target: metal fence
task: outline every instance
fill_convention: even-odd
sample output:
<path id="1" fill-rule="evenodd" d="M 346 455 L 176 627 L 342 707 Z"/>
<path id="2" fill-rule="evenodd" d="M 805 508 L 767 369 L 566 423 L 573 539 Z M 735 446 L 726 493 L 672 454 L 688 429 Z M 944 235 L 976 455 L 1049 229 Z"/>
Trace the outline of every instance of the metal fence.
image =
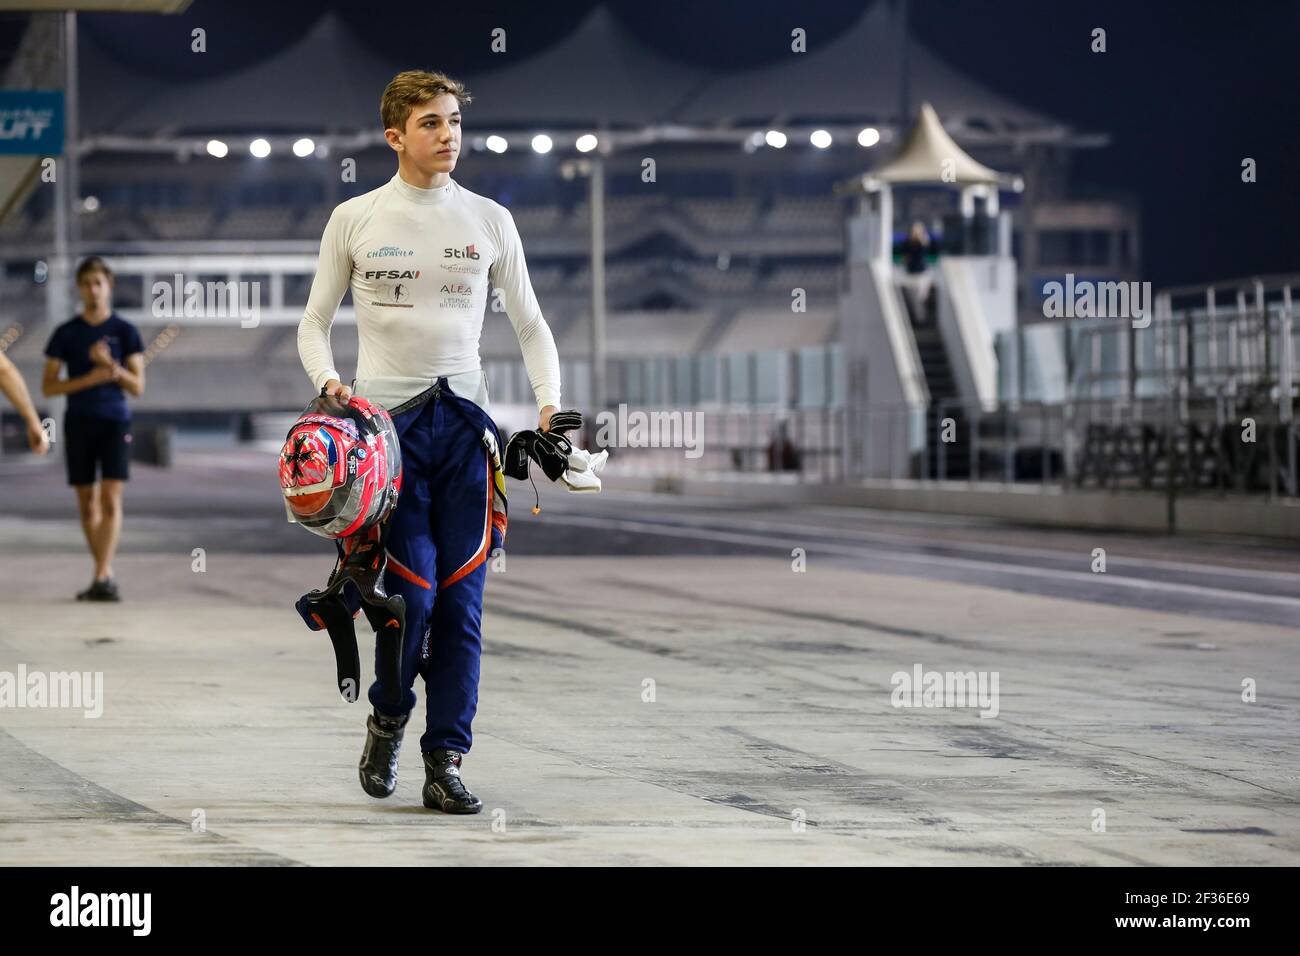
<path id="1" fill-rule="evenodd" d="M 987 407 L 948 400 L 923 408 L 738 409 L 721 407 L 672 411 L 699 416 L 693 447 L 663 439 L 655 445 L 616 442 L 612 457 L 623 468 L 666 476 L 702 476 L 804 482 L 843 482 L 869 475 L 890 480 L 1051 485 L 1056 487 L 1189 493 L 1239 493 L 1299 497 L 1300 423 L 1279 421 L 1276 415 L 1238 416 L 1226 397 L 1193 400 L 1109 398 Z"/>

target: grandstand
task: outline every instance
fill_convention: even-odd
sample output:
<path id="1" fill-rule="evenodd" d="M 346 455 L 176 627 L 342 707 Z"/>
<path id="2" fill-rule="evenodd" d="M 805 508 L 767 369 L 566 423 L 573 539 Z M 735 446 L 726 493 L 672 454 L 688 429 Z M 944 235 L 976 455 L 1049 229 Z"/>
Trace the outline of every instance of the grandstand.
<path id="1" fill-rule="evenodd" d="M 1074 400 L 1136 402 L 1168 391 L 1148 368 L 1161 345 L 1045 323 L 1040 306 L 1043 285 L 1068 272 L 1127 282 L 1142 274 L 1136 205 L 1124 200 L 1071 198 L 1069 154 L 1106 142 L 992 93 L 913 40 L 909 68 L 897 60 L 892 4 L 877 3 L 837 42 L 801 60 L 758 69 L 744 81 L 690 70 L 636 47 L 606 10 L 596 8 L 571 36 L 540 57 L 467 80 L 476 92 L 457 181 L 509 207 L 524 241 L 532 282 L 564 358 L 567 402 L 591 407 L 591 208 L 587 181 L 571 163 L 573 135 L 594 126 L 602 134 L 606 403 L 683 402 L 774 421 L 815 411 L 838 422 L 818 439 L 840 443 L 840 475 L 1059 479 L 1085 459 L 1096 474 L 1159 474 L 1160 464 L 1094 466 L 1100 449 L 1119 447 L 1094 421 L 1067 428 L 1065 407 Z M 151 336 L 175 321 L 181 333 L 156 355 L 142 412 L 241 415 L 257 409 L 299 407 L 307 392 L 292 331 L 307 297 L 318 240 L 334 204 L 384 183 L 392 174 L 392 155 L 377 133 L 371 100 L 340 90 L 328 104 L 269 81 L 321 58 L 357 63 L 356 86 L 380 86 L 392 68 L 360 48 L 332 13 L 324 13 L 299 39 L 266 61 L 150 99 L 148 79 L 110 58 L 91 35 L 80 46 L 85 124 L 73 254 L 102 253 L 120 270 L 117 304 Z M 0 324 L 22 329 L 10 353 L 29 378 L 37 375 L 56 300 L 37 275 L 56 254 L 57 196 L 35 189 L 0 224 Z M 1293 353 L 1281 280 L 1236 313 L 1265 328 L 1191 358 L 1180 373 L 1208 400 L 1294 386 L 1277 364 Z M 932 122 L 972 164 L 1000 176 L 983 194 L 910 179 L 881 210 L 859 187 L 906 154 L 920 98 L 934 105 Z M 174 271 L 202 280 L 262 282 L 258 327 L 242 328 L 237 320 L 153 315 L 149 283 Z M 570 116 L 546 114 L 559 148 L 543 158 L 526 149 L 548 63 L 607 62 L 621 50 L 604 87 Z M 480 348 L 499 405 L 528 405 L 527 383 L 506 315 L 487 313 Z M 929 314 L 897 282 L 898 246 L 910 222 L 920 220 L 936 239 L 931 259 L 939 293 Z M 1295 493 L 1294 432 L 1281 416 L 1268 484 Z M 956 461 L 936 444 L 937 426 L 949 414 L 980 449 Z M 1192 342 L 1218 342 L 1209 311 L 1168 306 L 1165 320 L 1187 322 Z M 340 367 L 355 363 L 356 339 L 346 296 L 332 338 Z M 1241 344 L 1252 376 L 1193 376 Z M 893 344 L 852 340 L 863 315 L 895 323 Z M 276 144 L 266 160 L 232 154 L 261 133 Z M 782 116 L 761 116 L 762 90 L 784 90 Z M 791 132 L 786 149 L 762 147 L 762 129 L 780 126 Z M 237 144 L 228 158 L 208 156 L 202 146 L 211 135 Z M 805 140 L 813 126 L 833 133 L 834 147 L 815 151 Z M 315 136 L 315 149 L 300 159 L 285 148 L 298 135 Z M 872 256 L 884 271 L 869 279 L 852 265 L 856 255 Z M 499 155 L 484 148 L 488 132 L 509 138 L 513 148 Z M 846 435 L 875 429 L 858 460 Z M 876 146 L 855 145 L 864 125 L 874 130 Z M 1025 406 L 1054 426 L 1023 423 Z M 356 164 L 354 180 L 339 177 L 344 158 Z M 656 177 L 644 179 L 645 157 L 656 159 Z M 879 392 L 882 381 L 897 374 L 898 390 Z M 1026 455 L 1056 467 L 1021 468 Z M 889 370 L 866 369 L 889 352 Z M 789 101 L 815 87 L 816 102 Z"/>
<path id="2" fill-rule="evenodd" d="M 748 3 L 386 4 L 300 0 L 23 0 L 0 11 L 0 345 L 23 373 L 35 408 L 0 361 L 0 552 L 6 584 L 0 641 L 0 865 L 20 864 L 12 927 L 49 925 L 68 886 L 108 923 L 116 888 L 66 865 L 486 865 L 998 865 L 1000 879 L 964 899 L 973 926 L 1006 921 L 1005 872 L 1083 874 L 1034 911 L 1064 926 L 1267 921 L 1250 874 L 1300 859 L 1295 779 L 1300 516 L 1296 222 L 1288 216 L 1293 10 L 1224 10 L 1207 0 L 1154 4 L 852 0 L 831 4 Z M 558 347 L 563 407 L 583 413 L 572 443 L 599 455 L 600 493 L 574 475 L 493 482 L 479 442 L 485 423 L 438 400 L 399 418 L 399 447 L 284 438 L 314 394 L 297 347 L 323 232 L 338 205 L 388 182 L 396 165 L 376 117 L 380 90 L 396 71 L 442 69 L 470 87 L 454 180 L 508 210 L 522 237 L 529 278 Z M 450 307 L 471 281 L 490 408 L 503 437 L 537 426 L 536 399 L 494 274 L 495 240 L 443 232 L 454 204 L 412 209 L 407 225 L 349 240 L 358 274 L 402 264 L 386 295 L 343 295 L 329 335 L 341 379 L 359 364 L 358 313 L 417 342 L 476 316 Z M 69 267 L 95 253 L 115 272 L 114 305 L 143 335 L 146 385 L 125 428 L 86 422 L 121 406 L 40 394 L 45 345 L 76 301 Z M 351 493 L 300 484 L 293 505 L 333 509 L 395 503 L 372 479 L 403 476 L 391 520 L 336 543 L 289 523 L 277 480 L 313 481 L 322 449 Z M 371 796 L 392 629 L 405 629 L 402 677 L 417 680 L 396 789 L 384 802 Z M 431 739 L 465 753 L 464 777 L 484 801 L 479 817 L 435 814 L 420 764 Z M 1159 905 L 1116 866 L 1242 866 L 1202 883 L 1222 899 Z M 384 674 L 363 701 L 352 678 L 346 613 L 313 590 L 331 582 L 348 605 L 387 552 L 384 629 L 356 615 L 360 679 Z M 176 868 L 136 882 L 159 937 L 195 922 Z M 266 933 L 249 900 L 288 910 L 280 891 L 228 895 L 214 924 Z M 65 337 L 65 372 L 102 353 Z M 77 465 L 103 452 L 98 491 Z M 116 460 L 134 459 L 119 507 Z"/>

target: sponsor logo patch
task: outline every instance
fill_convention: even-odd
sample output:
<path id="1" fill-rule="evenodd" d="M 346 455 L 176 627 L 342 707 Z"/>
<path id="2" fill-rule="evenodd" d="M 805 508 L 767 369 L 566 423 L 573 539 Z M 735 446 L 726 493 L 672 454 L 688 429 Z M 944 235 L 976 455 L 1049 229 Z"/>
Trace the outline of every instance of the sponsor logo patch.
<path id="1" fill-rule="evenodd" d="M 482 266 L 477 266 L 466 263 L 451 263 L 442 265 L 443 272 L 452 273 L 476 275 L 481 275 L 487 270 Z"/>
<path id="2" fill-rule="evenodd" d="M 421 273 L 420 270 L 373 270 L 364 272 L 365 279 L 418 279 Z"/>
<path id="3" fill-rule="evenodd" d="M 399 283 L 381 289 L 380 294 L 384 297 L 383 300 L 372 300 L 370 304 L 374 306 L 402 308 L 413 308 L 413 303 L 410 302 L 411 292 L 407 285 Z"/>

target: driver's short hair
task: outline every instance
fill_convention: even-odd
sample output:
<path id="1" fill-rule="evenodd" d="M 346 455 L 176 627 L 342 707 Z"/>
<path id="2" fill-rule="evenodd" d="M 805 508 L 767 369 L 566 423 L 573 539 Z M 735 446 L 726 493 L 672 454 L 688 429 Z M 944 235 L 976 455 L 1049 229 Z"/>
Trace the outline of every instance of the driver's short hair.
<path id="1" fill-rule="evenodd" d="M 113 272 L 102 258 L 98 256 L 91 256 L 82 260 L 76 269 L 75 280 L 79 283 L 84 275 L 97 271 L 103 273 L 111 284 L 114 280 Z"/>
<path id="2" fill-rule="evenodd" d="M 404 132 L 406 123 L 413 109 L 420 104 L 447 93 L 455 96 L 461 105 L 468 104 L 472 98 L 467 88 L 461 83 L 442 73 L 419 70 L 411 70 L 398 73 L 386 87 L 381 98 L 381 119 L 385 130 L 391 128 Z"/>

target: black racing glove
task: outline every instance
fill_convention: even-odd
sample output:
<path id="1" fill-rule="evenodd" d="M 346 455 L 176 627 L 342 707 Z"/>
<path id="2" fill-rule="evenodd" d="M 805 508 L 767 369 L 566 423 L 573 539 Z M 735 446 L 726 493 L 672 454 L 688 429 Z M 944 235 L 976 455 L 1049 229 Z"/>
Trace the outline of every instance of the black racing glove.
<path id="1" fill-rule="evenodd" d="M 583 418 L 578 411 L 569 410 L 553 413 L 547 431 L 526 430 L 514 434 L 507 445 L 503 463 L 503 471 L 507 476 L 520 480 L 526 480 L 529 476 L 529 460 L 537 463 L 550 481 L 557 481 L 568 467 L 568 459 L 573 447 L 565 433 L 581 427 Z"/>
<path id="2" fill-rule="evenodd" d="M 571 431 L 582 427 L 583 421 L 582 414 L 575 410 L 564 410 L 553 413 L 546 431 L 550 434 L 564 436 Z"/>

